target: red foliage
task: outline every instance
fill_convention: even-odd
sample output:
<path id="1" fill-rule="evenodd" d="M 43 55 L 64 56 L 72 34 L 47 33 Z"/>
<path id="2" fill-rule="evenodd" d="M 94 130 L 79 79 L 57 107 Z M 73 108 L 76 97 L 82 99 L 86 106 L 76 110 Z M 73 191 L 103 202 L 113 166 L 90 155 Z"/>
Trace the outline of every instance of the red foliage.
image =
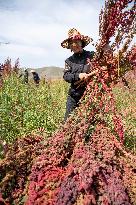
<path id="1" fill-rule="evenodd" d="M 19 204 L 20 199 L 24 196 L 25 192 L 25 188 L 27 179 L 30 173 L 31 166 L 33 161 L 42 151 L 44 147 L 41 142 L 43 138 L 39 136 L 27 136 L 25 137 L 20 139 L 16 141 L 13 145 L 9 146 L 5 157 L 0 163 L 0 193 L 2 193 L 2 195 L 6 202 L 4 203 L 10 203 L 10 205 L 13 201 L 17 204 Z"/>
<path id="2" fill-rule="evenodd" d="M 15 65 L 13 66 L 12 67 L 11 60 L 10 58 L 7 58 L 3 64 L 0 64 L 0 87 L 2 87 L 3 83 L 3 78 L 10 75 L 12 72 L 18 73 L 19 69 L 19 65 L 20 67 L 19 62 L 19 58 L 15 61 Z"/>
<path id="3" fill-rule="evenodd" d="M 79 202 L 79 204 L 122 204 L 124 203 L 131 204 L 129 192 L 131 192 L 131 197 L 134 197 L 133 189 L 134 183 L 134 164 L 136 161 L 133 156 L 126 153 L 121 145 L 110 131 L 104 124 L 100 123 L 97 126 L 94 133 L 88 143 L 85 143 L 83 138 L 79 140 L 78 136 L 75 136 L 76 145 L 70 144 L 67 141 L 67 150 L 64 146 L 63 153 L 61 148 L 61 155 L 58 154 L 59 152 L 60 145 L 64 144 L 64 139 L 61 139 L 60 144 L 53 144 L 51 143 L 56 140 L 57 136 L 52 139 L 49 146 L 45 151 L 43 155 L 38 158 L 32 169 L 32 173 L 30 177 L 30 183 L 28 191 L 28 197 L 25 205 L 38 204 L 46 204 L 51 205 L 56 204 L 60 205 L 69 204 L 75 204 L 82 195 L 82 203 Z M 129 184 L 126 183 L 126 178 L 129 179 Z M 57 151 L 52 153 L 52 150 Z M 71 141 L 69 138 L 69 142 Z"/>

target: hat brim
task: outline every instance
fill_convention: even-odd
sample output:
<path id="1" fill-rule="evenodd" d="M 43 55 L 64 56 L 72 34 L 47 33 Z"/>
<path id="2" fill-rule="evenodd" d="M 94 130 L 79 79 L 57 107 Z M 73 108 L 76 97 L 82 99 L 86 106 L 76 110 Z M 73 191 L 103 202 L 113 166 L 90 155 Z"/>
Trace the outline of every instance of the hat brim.
<path id="1" fill-rule="evenodd" d="M 78 37 L 78 40 L 81 40 L 83 44 L 82 45 L 83 48 L 88 45 L 91 41 L 91 38 L 88 36 L 81 35 L 79 39 Z M 61 44 L 62 47 L 65 48 L 70 49 L 70 42 L 74 39 L 72 38 L 68 38 L 64 40 Z"/>
<path id="2" fill-rule="evenodd" d="M 37 72 L 35 70 L 31 70 L 30 73 L 32 73 Z"/>

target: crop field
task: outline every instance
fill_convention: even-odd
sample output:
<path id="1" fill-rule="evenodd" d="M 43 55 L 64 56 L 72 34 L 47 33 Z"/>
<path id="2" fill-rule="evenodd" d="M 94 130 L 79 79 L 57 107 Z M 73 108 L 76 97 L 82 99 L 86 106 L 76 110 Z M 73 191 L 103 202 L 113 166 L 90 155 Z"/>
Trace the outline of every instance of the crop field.
<path id="1" fill-rule="evenodd" d="M 45 84 L 41 82 L 37 88 L 33 82 L 30 82 L 28 86 L 28 84 L 23 84 L 19 78 L 15 74 L 5 79 L 4 85 L 0 91 L 0 113 L 1 125 L 0 133 L 1 139 L 8 143 L 12 143 L 16 138 L 20 138 L 27 134 L 36 133 L 41 133 L 47 137 L 51 135 L 59 126 L 59 124 L 63 123 L 67 94 L 69 85 L 63 80 L 55 80 L 47 82 Z M 122 115 L 123 121 L 125 128 L 125 143 L 126 147 L 131 148 L 135 153 L 136 139 L 136 135 L 135 131 L 136 125 L 136 100 L 135 96 L 136 90 L 136 85 L 133 74 L 132 80 L 129 80 L 130 89 L 122 83 L 118 83 L 113 89 L 115 95 L 117 108 Z"/>
<path id="2" fill-rule="evenodd" d="M 55 131 L 59 124 L 63 120 L 65 109 L 66 98 L 67 88 L 67 84 L 62 81 L 57 80 L 52 82 L 50 82 L 43 84 L 42 83 L 37 87 L 32 83 L 24 85 L 21 81 L 17 76 L 14 75 L 9 78 L 5 79 L 3 88 L 0 91 L 0 96 L 1 102 L 0 107 L 1 113 L 0 112 L 1 123 L 1 133 L 2 139 L 8 142 L 12 142 L 16 137 L 20 137 L 24 135 L 29 134 L 33 131 L 38 129 L 43 128 L 46 133 L 49 134 Z"/>
<path id="3" fill-rule="evenodd" d="M 86 63 L 92 68 L 89 78 L 77 81 L 77 86 L 85 85 L 86 89 L 80 101 L 79 107 L 75 109 L 64 123 L 65 107 L 69 85 L 62 80 L 57 80 L 49 81 L 41 80 L 39 86 L 31 82 L 25 84 L 18 76 L 19 66 L 17 61 L 16 66 L 12 67 L 9 59 L 3 65 L 3 69 L 0 79 L 0 159 L 0 204 L 5 205 L 124 205 L 136 205 L 136 97 L 136 45 L 131 45 L 135 34 L 135 2 L 132 0 L 106 0 L 104 8 L 100 11 L 99 20 L 99 39 L 95 46 L 96 50 L 92 59 Z M 79 40 L 82 41 L 82 35 Z M 105 49 L 108 45 L 109 49 Z"/>

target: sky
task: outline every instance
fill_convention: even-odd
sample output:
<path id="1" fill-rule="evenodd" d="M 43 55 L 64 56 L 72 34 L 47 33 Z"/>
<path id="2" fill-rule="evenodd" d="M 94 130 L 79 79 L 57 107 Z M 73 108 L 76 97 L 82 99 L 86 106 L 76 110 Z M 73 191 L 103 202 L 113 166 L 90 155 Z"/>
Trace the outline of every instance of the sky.
<path id="1" fill-rule="evenodd" d="M 51 66 L 64 67 L 64 62 L 66 58 L 72 55 L 71 51 L 67 49 L 61 48 L 61 42 L 68 37 L 68 29 L 75 28 L 80 31 L 81 34 L 89 36 L 93 38 L 95 43 L 99 37 L 99 14 L 101 9 L 104 4 L 104 0 L 0 0 L 0 20 L 1 24 L 0 33 L 0 42 L 2 42 L 0 45 L 0 63 L 3 63 L 6 58 L 9 57 L 11 58 L 13 63 L 18 57 L 20 60 L 20 67 L 31 67 L 35 68 L 47 66 Z M 90 51 L 95 49 L 90 43 L 85 49 Z M 9 42 L 9 44 L 2 44 L 5 42 Z"/>

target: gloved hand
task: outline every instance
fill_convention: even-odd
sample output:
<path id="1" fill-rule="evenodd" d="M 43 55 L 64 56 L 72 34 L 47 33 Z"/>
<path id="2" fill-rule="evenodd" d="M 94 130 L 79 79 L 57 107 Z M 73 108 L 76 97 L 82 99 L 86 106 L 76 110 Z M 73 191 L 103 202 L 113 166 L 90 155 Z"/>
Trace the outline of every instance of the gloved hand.
<path id="1" fill-rule="evenodd" d="M 80 73 L 79 76 L 80 80 L 87 79 L 89 76 L 89 74 L 85 73 Z"/>

